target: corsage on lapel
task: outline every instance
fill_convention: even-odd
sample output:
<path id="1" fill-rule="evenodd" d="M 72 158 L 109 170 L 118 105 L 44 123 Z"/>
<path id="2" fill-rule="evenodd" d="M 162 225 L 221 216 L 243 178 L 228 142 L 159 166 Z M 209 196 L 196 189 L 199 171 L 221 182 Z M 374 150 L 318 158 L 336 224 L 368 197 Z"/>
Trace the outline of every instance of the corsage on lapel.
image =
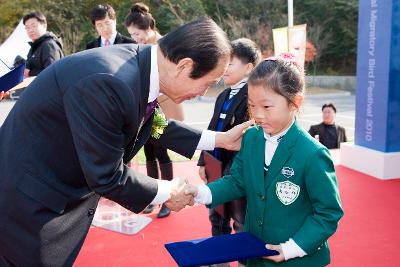
<path id="1" fill-rule="evenodd" d="M 162 134 L 163 134 L 165 129 L 168 125 L 168 122 L 164 114 L 157 108 L 156 108 L 154 112 L 154 116 L 153 121 L 151 132 L 151 137 L 156 138 L 154 139 L 159 139 Z"/>

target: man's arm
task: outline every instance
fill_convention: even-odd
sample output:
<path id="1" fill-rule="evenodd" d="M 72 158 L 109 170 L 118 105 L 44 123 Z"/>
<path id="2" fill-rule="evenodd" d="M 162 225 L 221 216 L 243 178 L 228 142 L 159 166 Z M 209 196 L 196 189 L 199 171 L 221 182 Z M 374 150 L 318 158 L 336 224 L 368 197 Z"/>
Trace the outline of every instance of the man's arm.
<path id="1" fill-rule="evenodd" d="M 248 121 L 237 126 L 226 132 L 215 132 L 206 130 L 200 135 L 199 131 L 184 125 L 183 123 L 172 121 L 174 123 L 169 125 L 159 139 L 155 139 L 157 145 L 170 149 L 189 158 L 193 156 L 195 149 L 207 150 L 211 150 L 215 147 L 222 147 L 231 150 L 239 150 L 243 134 L 247 128 L 254 124 L 254 121 Z M 168 196 L 171 196 L 171 190 L 168 185 L 159 181 L 159 189 L 152 203 L 162 203 L 168 200 Z M 202 145 L 202 140 L 204 141 Z"/>
<path id="2" fill-rule="evenodd" d="M 192 157 L 194 153 L 202 135 L 200 131 L 185 124 L 181 122 L 174 120 L 169 120 L 168 125 L 163 133 L 159 139 L 153 139 L 155 143 L 159 146 L 172 150 L 179 154 L 188 158 Z"/>
<path id="3" fill-rule="evenodd" d="M 226 132 L 217 132 L 206 130 L 200 131 L 178 121 L 170 120 L 168 126 L 160 138 L 155 140 L 158 145 L 174 151 L 188 158 L 192 157 L 196 149 L 201 150 L 212 150 L 216 147 L 224 148 L 228 150 L 237 151 L 239 150 L 242 137 L 247 128 L 255 123 L 251 120 L 238 125 Z"/>
<path id="4" fill-rule="evenodd" d="M 125 125 L 139 125 L 139 105 L 135 103 L 135 94 L 122 82 L 109 74 L 97 74 L 88 77 L 79 82 L 76 86 L 67 90 L 63 99 L 66 116 L 73 136 L 74 144 L 86 182 L 91 189 L 97 193 L 120 204 L 126 208 L 135 212 L 140 212 L 153 200 L 158 190 L 157 181 L 125 166 L 122 159 L 124 154 L 125 135 L 123 131 Z"/>
<path id="5" fill-rule="evenodd" d="M 216 132 L 215 143 L 215 147 L 225 148 L 225 149 L 233 151 L 239 151 L 241 146 L 242 137 L 246 130 L 254 124 L 254 120 L 250 120 L 245 122 L 234 127 L 228 131 L 224 132 Z"/>
<path id="6" fill-rule="evenodd" d="M 57 45 L 55 41 L 48 41 L 43 48 L 42 56 L 41 61 L 42 59 L 42 65 L 45 69 L 46 68 L 53 63 L 58 60 L 62 57 L 62 53 L 61 48 Z"/>
<path id="7" fill-rule="evenodd" d="M 315 137 L 316 133 L 317 135 L 316 127 L 314 125 L 310 126 L 310 127 L 309 131 L 308 131 L 311 136 L 314 137 Z"/>

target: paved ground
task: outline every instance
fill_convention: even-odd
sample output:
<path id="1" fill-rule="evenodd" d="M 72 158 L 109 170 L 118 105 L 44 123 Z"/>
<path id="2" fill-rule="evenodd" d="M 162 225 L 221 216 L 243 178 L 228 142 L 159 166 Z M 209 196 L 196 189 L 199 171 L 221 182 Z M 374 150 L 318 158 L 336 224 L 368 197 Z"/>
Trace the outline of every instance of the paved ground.
<path id="1" fill-rule="evenodd" d="M 350 94 L 349 92 L 334 90 L 328 90 L 315 88 L 311 88 L 306 95 L 305 102 L 300 114 L 299 119 L 302 126 L 307 130 L 308 130 L 311 124 L 315 124 L 321 122 L 321 106 L 325 103 L 330 102 L 334 103 L 338 110 L 337 119 L 337 123 L 345 127 L 349 139 L 352 140 L 354 135 L 355 96 Z M 186 122 L 197 128 L 202 129 L 206 128 L 213 112 L 215 97 L 220 91 L 213 89 L 206 96 L 193 100 L 185 102 L 184 107 Z M 15 103 L 15 101 L 8 100 L 0 102 L 0 125 L 3 123 L 7 115 Z"/>
<path id="2" fill-rule="evenodd" d="M 332 90 L 322 90 L 319 88 L 311 88 L 306 95 L 304 104 L 299 117 L 299 120 L 302 126 L 307 130 L 309 129 L 310 125 L 320 123 L 322 118 L 321 110 L 322 104 L 332 102 L 338 110 L 337 119 L 337 123 L 345 128 L 349 139 L 352 140 L 354 137 L 355 111 L 355 96 L 346 91 Z M 216 95 L 219 91 L 215 90 L 209 92 L 205 97 L 184 103 L 184 107 L 186 122 L 197 128 L 202 129 L 206 128 L 212 115 Z"/>
<path id="3" fill-rule="evenodd" d="M 16 101 L 8 100 L 4 100 L 0 102 L 0 126 L 3 123 L 6 117 L 13 106 L 15 102 Z"/>

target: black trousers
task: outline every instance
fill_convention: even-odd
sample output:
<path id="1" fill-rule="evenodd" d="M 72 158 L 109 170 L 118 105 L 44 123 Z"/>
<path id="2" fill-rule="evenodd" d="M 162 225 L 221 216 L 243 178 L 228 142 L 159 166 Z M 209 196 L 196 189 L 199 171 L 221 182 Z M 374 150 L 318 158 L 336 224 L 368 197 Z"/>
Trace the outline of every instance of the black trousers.
<path id="1" fill-rule="evenodd" d="M 231 218 L 233 221 L 233 229 L 236 232 L 242 232 L 243 228 L 246 211 L 246 198 L 241 198 L 224 204 L 225 208 L 225 217 L 220 216 L 214 209 L 209 209 L 209 219 L 211 223 L 212 229 L 212 236 L 224 235 L 225 234 L 231 234 L 232 230 L 230 223 Z"/>
<path id="2" fill-rule="evenodd" d="M 170 163 L 171 161 L 167 152 L 167 149 L 163 147 L 158 146 L 151 142 L 152 141 L 147 141 L 145 145 L 144 146 L 144 152 L 146 157 L 146 161 L 152 161 L 159 160 L 157 161 L 161 164 Z"/>

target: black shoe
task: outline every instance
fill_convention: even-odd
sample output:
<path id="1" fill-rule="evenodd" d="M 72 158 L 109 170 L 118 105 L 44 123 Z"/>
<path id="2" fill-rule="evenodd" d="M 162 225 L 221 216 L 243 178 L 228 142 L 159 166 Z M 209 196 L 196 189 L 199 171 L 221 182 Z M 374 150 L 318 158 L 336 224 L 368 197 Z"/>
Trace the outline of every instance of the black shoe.
<path id="1" fill-rule="evenodd" d="M 144 209 L 142 213 L 147 214 L 152 212 L 154 208 L 154 205 L 151 204 L 149 205 Z"/>
<path id="2" fill-rule="evenodd" d="M 159 218 L 163 218 L 169 216 L 169 215 L 171 211 L 165 204 L 163 204 L 157 216 Z"/>

